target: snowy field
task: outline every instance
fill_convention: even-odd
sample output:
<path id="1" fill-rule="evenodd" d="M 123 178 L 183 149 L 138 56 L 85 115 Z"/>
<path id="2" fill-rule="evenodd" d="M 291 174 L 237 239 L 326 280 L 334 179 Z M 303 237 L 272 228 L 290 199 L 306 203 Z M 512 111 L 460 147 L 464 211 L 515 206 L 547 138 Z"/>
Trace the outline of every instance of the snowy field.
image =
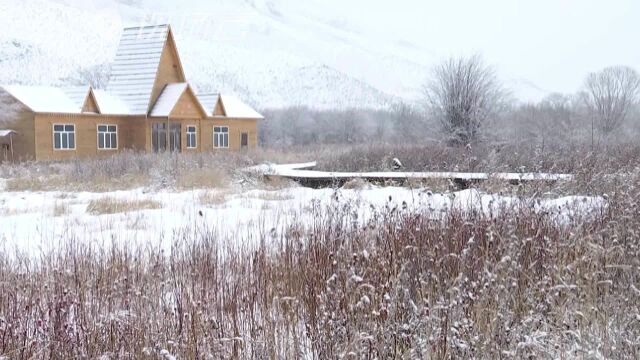
<path id="1" fill-rule="evenodd" d="M 278 190 L 232 190 L 152 191 L 141 189 L 103 193 L 75 192 L 0 192 L 0 246 L 7 254 L 16 252 L 36 255 L 56 249 L 56 245 L 66 240 L 90 241 L 96 246 L 103 246 L 115 241 L 134 246 L 161 246 L 168 252 L 177 239 L 191 239 L 204 232 L 213 234 L 228 246 L 249 249 L 262 241 L 275 241 L 294 224 L 313 224 L 321 214 L 330 214 L 332 209 L 348 207 L 353 218 L 364 223 L 376 215 L 392 209 L 421 212 L 436 218 L 453 209 L 464 211 L 482 211 L 495 214 L 516 206 L 526 206 L 539 211 L 552 212 L 560 222 L 571 216 L 586 215 L 604 205 L 604 199 L 578 196 L 573 197 L 525 199 L 482 193 L 474 189 L 444 194 L 432 193 L 426 189 L 413 189 L 397 187 L 370 187 L 360 189 L 314 189 L 295 187 Z M 92 201 L 100 201 L 106 199 L 127 202 L 153 202 L 158 205 L 156 209 L 120 209 L 115 213 L 97 214 L 90 209 Z"/>

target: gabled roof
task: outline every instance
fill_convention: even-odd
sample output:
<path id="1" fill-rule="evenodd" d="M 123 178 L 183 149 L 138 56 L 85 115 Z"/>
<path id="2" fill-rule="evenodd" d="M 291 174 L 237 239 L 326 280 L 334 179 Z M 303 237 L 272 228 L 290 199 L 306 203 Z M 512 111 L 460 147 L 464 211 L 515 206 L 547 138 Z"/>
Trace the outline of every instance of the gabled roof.
<path id="1" fill-rule="evenodd" d="M 7 129 L 0 129 L 0 137 L 5 137 L 10 135 L 17 134 L 17 132 L 13 130 Z"/>
<path id="2" fill-rule="evenodd" d="M 197 96 L 205 108 L 208 116 L 213 116 L 218 102 L 222 106 L 225 117 L 239 119 L 264 119 L 264 117 L 252 108 L 234 96 L 229 95 L 209 94 L 202 94 Z"/>
<path id="3" fill-rule="evenodd" d="M 197 96 L 201 103 L 204 107 L 205 108 L 208 115 L 212 115 L 219 99 L 219 94 L 212 93 L 210 94 L 200 94 Z"/>
<path id="4" fill-rule="evenodd" d="M 82 108 L 89 93 L 91 88 L 90 86 L 71 86 L 67 87 L 60 88 L 68 97 L 72 101 L 75 103 L 80 110 Z"/>
<path id="5" fill-rule="evenodd" d="M 151 96 L 162 54 L 170 32 L 170 25 L 159 25 L 155 26 L 125 28 L 121 37 L 108 85 L 107 90 L 126 102 L 132 114 L 147 114 L 150 106 Z"/>
<path id="6" fill-rule="evenodd" d="M 264 119 L 264 117 L 248 105 L 243 102 L 235 96 L 225 95 L 220 95 L 220 100 L 226 117 L 233 118 L 260 119 Z"/>
<path id="7" fill-rule="evenodd" d="M 2 88 L 15 98 L 34 112 L 45 113 L 69 113 L 74 114 L 80 112 L 82 105 L 77 105 L 62 89 L 53 87 L 41 86 L 32 86 L 10 85 L 8 86 L 2 86 Z"/>
<path id="8" fill-rule="evenodd" d="M 169 84 L 165 86 L 157 100 L 155 105 L 150 113 L 150 116 L 164 117 L 169 116 L 171 112 L 177 103 L 181 96 L 187 88 L 188 84 L 186 83 L 177 83 L 175 84 Z"/>
<path id="9" fill-rule="evenodd" d="M 178 83 L 174 84 L 170 84 L 166 85 L 149 115 L 151 116 L 156 117 L 165 117 L 169 116 L 185 91 L 189 91 L 194 94 L 188 83 Z M 197 97 L 194 96 L 198 106 L 203 114 L 207 114 L 207 112 Z"/>
<path id="10" fill-rule="evenodd" d="M 108 92 L 103 90 L 93 90 L 96 102 L 101 114 L 108 115 L 129 115 L 131 112 L 127 104 L 119 98 Z"/>

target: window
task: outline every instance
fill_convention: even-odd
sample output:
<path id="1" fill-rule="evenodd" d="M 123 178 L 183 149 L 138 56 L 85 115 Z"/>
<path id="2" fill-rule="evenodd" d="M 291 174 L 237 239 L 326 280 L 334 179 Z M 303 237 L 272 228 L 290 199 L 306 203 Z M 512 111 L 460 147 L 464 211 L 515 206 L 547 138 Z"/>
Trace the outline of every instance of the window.
<path id="1" fill-rule="evenodd" d="M 241 133 L 241 148 L 247 148 L 248 146 L 248 133 Z"/>
<path id="2" fill-rule="evenodd" d="M 59 150 L 75 150 L 75 125 L 65 124 L 55 124 L 53 127 L 53 141 L 54 149 Z"/>
<path id="3" fill-rule="evenodd" d="M 196 133 L 197 133 L 196 128 L 196 126 L 187 126 L 186 135 L 187 144 L 187 148 L 196 148 L 197 146 Z"/>
<path id="4" fill-rule="evenodd" d="M 179 123 L 171 123 L 169 129 L 169 150 L 172 152 L 180 152 L 181 150 L 181 124 Z"/>
<path id="5" fill-rule="evenodd" d="M 215 126 L 214 129 L 214 135 L 213 133 L 214 141 L 214 148 L 228 148 L 229 146 L 229 128 L 225 126 Z"/>
<path id="6" fill-rule="evenodd" d="M 167 147 L 167 123 L 153 123 L 152 126 L 152 145 L 154 152 L 161 152 L 166 151 Z"/>
<path id="7" fill-rule="evenodd" d="M 117 140 L 117 125 L 98 125 L 98 149 L 118 149 Z"/>

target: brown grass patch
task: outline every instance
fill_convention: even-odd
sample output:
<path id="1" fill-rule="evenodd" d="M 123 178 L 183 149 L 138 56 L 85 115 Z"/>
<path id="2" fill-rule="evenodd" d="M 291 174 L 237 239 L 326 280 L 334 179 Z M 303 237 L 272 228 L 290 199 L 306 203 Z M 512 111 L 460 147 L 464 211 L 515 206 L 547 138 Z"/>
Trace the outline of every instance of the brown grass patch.
<path id="1" fill-rule="evenodd" d="M 128 200 L 118 199 L 108 196 L 96 200 L 92 200 L 87 207 L 87 213 L 94 215 L 112 214 L 136 211 L 148 209 L 159 209 L 163 207 L 162 203 L 158 201 L 148 199 L 140 200 Z"/>
<path id="2" fill-rule="evenodd" d="M 53 208 L 53 216 L 56 217 L 65 216 L 69 214 L 70 213 L 70 209 L 69 205 L 63 202 L 60 202 L 56 201 Z"/>
<path id="3" fill-rule="evenodd" d="M 201 193 L 199 197 L 199 203 L 202 205 L 219 205 L 225 203 L 228 199 L 232 192 L 229 190 L 209 190 Z"/>
<path id="4" fill-rule="evenodd" d="M 181 189 L 196 189 L 219 188 L 223 188 L 228 187 L 230 180 L 228 174 L 221 169 L 205 168 L 200 169 L 195 169 L 187 171 L 179 176 L 176 183 L 177 187 Z"/>
<path id="5" fill-rule="evenodd" d="M 6 182 L 5 190 L 13 192 L 32 191 L 45 191 L 55 189 L 63 189 L 67 185 L 67 181 L 63 176 L 57 175 L 50 175 L 52 176 L 40 177 L 33 177 L 29 176 L 9 179 Z"/>

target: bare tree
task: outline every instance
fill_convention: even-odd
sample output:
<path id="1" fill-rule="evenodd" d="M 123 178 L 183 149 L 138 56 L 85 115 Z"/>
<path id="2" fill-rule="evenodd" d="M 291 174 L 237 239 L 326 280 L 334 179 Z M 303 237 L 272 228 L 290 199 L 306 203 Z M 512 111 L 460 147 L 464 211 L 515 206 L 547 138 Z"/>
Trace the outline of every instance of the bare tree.
<path id="1" fill-rule="evenodd" d="M 95 89 L 105 89 L 107 86 L 111 71 L 111 65 L 107 63 L 95 65 L 78 69 L 68 77 L 62 79 L 62 83 L 77 85 L 89 85 Z"/>
<path id="2" fill-rule="evenodd" d="M 493 68 L 485 64 L 481 56 L 476 55 L 469 57 L 451 58 L 436 66 L 433 72 L 433 76 L 424 88 L 427 104 L 441 123 L 444 131 L 449 135 L 454 143 L 465 144 L 477 140 L 481 127 L 496 111 L 506 98 L 506 93 L 502 87 Z"/>
<path id="3" fill-rule="evenodd" d="M 629 112 L 637 101 L 640 90 L 640 77 L 636 71 L 628 67 L 620 66 L 606 68 L 598 72 L 589 74 L 585 82 L 585 89 L 583 93 L 583 99 L 592 116 L 594 121 L 597 121 L 599 129 L 604 135 L 608 135 L 615 130 L 618 129 L 625 120 Z"/>

